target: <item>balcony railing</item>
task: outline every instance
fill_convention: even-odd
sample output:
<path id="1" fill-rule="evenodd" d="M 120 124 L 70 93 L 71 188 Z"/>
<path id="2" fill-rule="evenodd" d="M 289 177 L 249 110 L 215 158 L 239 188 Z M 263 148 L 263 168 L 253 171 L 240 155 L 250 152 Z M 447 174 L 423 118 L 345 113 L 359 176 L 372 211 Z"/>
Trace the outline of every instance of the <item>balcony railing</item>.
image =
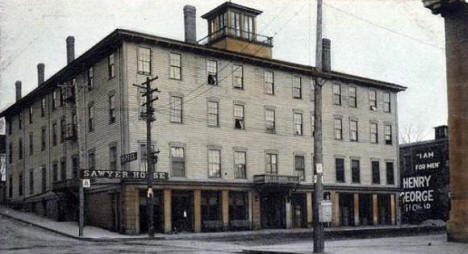
<path id="1" fill-rule="evenodd" d="M 261 44 L 272 47 L 273 45 L 273 37 L 262 35 L 247 31 L 225 26 L 198 41 L 198 43 L 204 45 L 217 40 L 218 39 L 224 37 L 231 37 L 236 38 L 250 42 Z"/>
<path id="2" fill-rule="evenodd" d="M 275 175 L 277 174 L 264 174 L 260 175 L 254 175 L 254 183 L 257 184 L 272 184 L 287 185 L 291 185 L 298 184 L 299 182 L 299 176 Z"/>

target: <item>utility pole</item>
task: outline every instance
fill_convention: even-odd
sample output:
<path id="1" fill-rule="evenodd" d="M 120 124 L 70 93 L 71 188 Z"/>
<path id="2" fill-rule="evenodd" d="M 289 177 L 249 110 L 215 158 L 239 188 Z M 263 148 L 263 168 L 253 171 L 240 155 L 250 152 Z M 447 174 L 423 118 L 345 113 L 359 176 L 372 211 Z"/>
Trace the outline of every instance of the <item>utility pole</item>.
<path id="1" fill-rule="evenodd" d="M 152 151 L 152 145 L 151 126 L 152 122 L 156 120 L 154 117 L 154 109 L 152 105 L 154 101 L 158 100 L 158 96 L 153 97 L 153 92 L 159 92 L 158 88 L 152 89 L 150 83 L 158 78 L 157 76 L 153 78 L 147 77 L 145 82 L 140 85 L 135 84 L 133 85 L 144 90 L 145 91 L 141 96 L 146 98 L 146 102 L 141 105 L 146 108 L 146 112 L 141 115 L 146 121 L 146 129 L 147 133 L 146 142 L 146 152 L 147 170 L 146 174 L 147 184 L 147 197 L 146 202 L 147 208 L 148 230 L 148 234 L 150 238 L 154 237 L 154 222 L 153 199 L 153 176 L 154 172 L 153 163 L 156 164 L 158 159 L 157 154 L 160 151 Z"/>
<path id="2" fill-rule="evenodd" d="M 323 188 L 322 184 L 323 168 L 322 141 L 322 81 L 317 77 L 315 81 L 314 106 L 314 157 L 313 155 L 314 163 L 314 188 L 313 211 L 313 233 L 314 239 L 313 245 L 314 253 L 322 253 L 324 250 L 324 229 L 323 225 L 320 221 L 320 215 L 319 211 L 323 198 Z M 322 0 L 317 0 L 317 13 L 316 36 L 316 66 L 320 72 L 322 70 L 322 4 Z"/>

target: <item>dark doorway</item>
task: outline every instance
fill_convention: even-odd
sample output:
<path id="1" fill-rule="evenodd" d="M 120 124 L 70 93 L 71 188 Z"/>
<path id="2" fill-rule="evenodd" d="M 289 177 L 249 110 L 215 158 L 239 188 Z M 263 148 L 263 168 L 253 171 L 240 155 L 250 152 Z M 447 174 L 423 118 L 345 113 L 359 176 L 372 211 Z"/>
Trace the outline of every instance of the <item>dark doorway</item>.
<path id="1" fill-rule="evenodd" d="M 372 194 L 359 194 L 359 210 L 360 224 L 365 226 L 368 225 L 372 225 L 373 223 L 372 199 Z"/>
<path id="2" fill-rule="evenodd" d="M 189 232 L 193 231 L 193 191 L 172 191 L 172 224 L 174 232 Z"/>
<path id="3" fill-rule="evenodd" d="M 153 218 L 155 232 L 163 233 L 163 220 L 162 191 L 154 191 L 153 204 Z M 148 233 L 148 223 L 146 197 L 146 191 L 140 191 L 140 207 L 139 205 L 140 210 L 139 217 L 140 217 L 139 221 L 140 225 L 140 233 Z"/>
<path id="4" fill-rule="evenodd" d="M 223 229 L 222 215 L 221 200 L 221 191 L 202 191 L 201 203 L 202 221 L 202 231 L 206 232 L 219 231 Z"/>
<path id="5" fill-rule="evenodd" d="M 286 215 L 285 210 L 285 195 L 281 193 L 266 193 L 261 195 L 261 220 L 262 228 L 286 228 L 286 223 L 285 219 Z"/>
<path id="6" fill-rule="evenodd" d="M 249 209 L 248 196 L 248 192 L 230 191 L 229 194 L 229 214 L 230 230 L 238 230 L 249 229 L 250 225 L 249 218 Z"/>
<path id="7" fill-rule="evenodd" d="M 295 228 L 303 228 L 307 226 L 307 219 L 306 198 L 306 194 L 304 193 L 296 193 L 291 195 L 291 207 L 293 223 L 292 226 Z"/>
<path id="8" fill-rule="evenodd" d="M 351 193 L 339 193 L 339 197 L 340 217 L 340 225 L 343 226 L 349 226 L 354 225 L 354 201 L 353 194 Z"/>
<path id="9" fill-rule="evenodd" d="M 387 225 L 391 224 L 391 212 L 390 199 L 390 195 L 388 194 L 380 194 L 378 195 L 378 199 L 379 223 L 382 224 Z"/>

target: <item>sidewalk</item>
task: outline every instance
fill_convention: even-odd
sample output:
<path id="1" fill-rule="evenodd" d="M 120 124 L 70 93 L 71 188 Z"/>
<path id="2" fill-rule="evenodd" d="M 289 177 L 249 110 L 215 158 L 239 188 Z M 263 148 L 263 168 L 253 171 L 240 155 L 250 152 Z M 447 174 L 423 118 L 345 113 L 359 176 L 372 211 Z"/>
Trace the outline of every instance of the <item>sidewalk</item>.
<path id="1" fill-rule="evenodd" d="M 125 235 L 92 226 L 84 226 L 84 237 L 78 237 L 78 226 L 76 222 L 58 222 L 54 220 L 31 213 L 23 212 L 0 206 L 0 215 L 33 225 L 43 229 L 69 237 L 77 239 L 92 241 L 99 241 L 146 240 L 150 238 L 146 235 Z M 325 237 L 329 239 L 350 238 L 362 237 L 366 238 L 380 236 L 405 235 L 413 235 L 419 233 L 441 232 L 445 230 L 445 227 L 437 226 L 431 226 L 403 225 L 399 226 L 391 225 L 383 226 L 338 227 L 328 228 L 325 229 Z M 155 234 L 155 239 L 167 240 L 228 239 L 232 240 L 239 239 L 256 237 L 289 236 L 311 236 L 314 230 L 305 228 L 303 229 L 270 229 L 250 231 L 217 232 L 205 233 L 190 233 L 168 234 Z"/>

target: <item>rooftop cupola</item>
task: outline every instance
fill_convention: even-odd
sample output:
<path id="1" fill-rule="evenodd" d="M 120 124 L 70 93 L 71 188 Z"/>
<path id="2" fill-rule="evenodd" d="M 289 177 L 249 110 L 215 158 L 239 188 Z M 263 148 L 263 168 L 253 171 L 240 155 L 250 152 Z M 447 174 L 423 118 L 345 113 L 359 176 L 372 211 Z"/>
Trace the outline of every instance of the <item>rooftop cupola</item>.
<path id="1" fill-rule="evenodd" d="M 257 34 L 256 17 L 263 12 L 262 11 L 240 5 L 230 2 L 225 2 L 202 16 L 208 23 L 208 35 L 200 43 L 213 47 L 246 54 L 254 55 L 260 57 L 271 58 L 272 56 L 273 38 Z"/>

